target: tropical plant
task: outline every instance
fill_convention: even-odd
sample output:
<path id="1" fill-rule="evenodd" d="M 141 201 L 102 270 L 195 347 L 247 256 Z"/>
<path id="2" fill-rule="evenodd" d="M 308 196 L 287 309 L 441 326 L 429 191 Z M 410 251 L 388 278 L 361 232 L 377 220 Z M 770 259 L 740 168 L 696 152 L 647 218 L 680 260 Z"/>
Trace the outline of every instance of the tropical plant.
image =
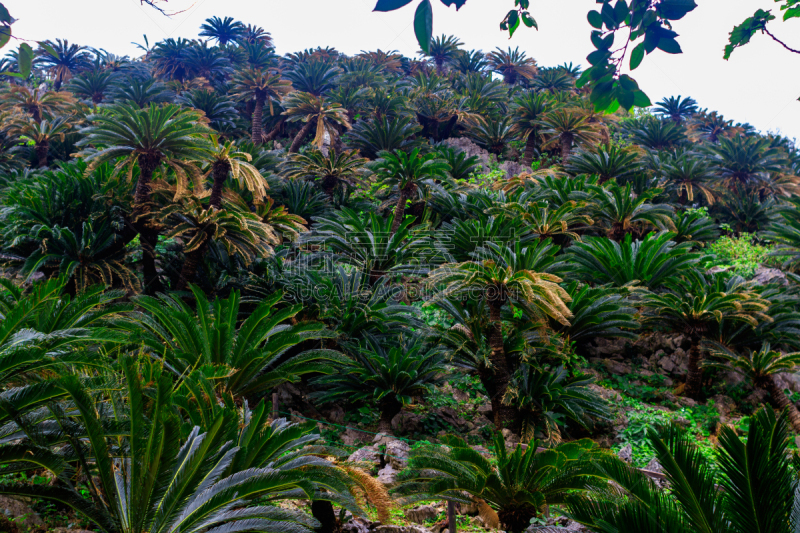
<path id="1" fill-rule="evenodd" d="M 377 159 L 382 151 L 408 150 L 413 149 L 416 143 L 414 137 L 422 128 L 407 117 L 397 118 L 384 117 L 358 121 L 345 137 L 345 141 L 351 146 L 358 149 L 363 156 L 372 159 Z"/>
<path id="2" fill-rule="evenodd" d="M 274 115 L 274 108 L 273 101 L 281 101 L 292 89 L 291 83 L 281 79 L 280 75 L 257 69 L 247 69 L 236 73 L 232 81 L 233 89 L 230 96 L 235 100 L 253 102 L 251 140 L 255 144 L 260 144 L 267 141 L 263 134 L 263 113 L 264 105 L 269 102 L 270 115 Z"/>
<path id="3" fill-rule="evenodd" d="M 616 461 L 589 439 L 559 445 L 539 452 L 537 441 L 533 441 L 524 449 L 518 444 L 512 451 L 508 450 L 502 436 L 497 432 L 493 439 L 494 451 L 489 458 L 472 449 L 460 437 L 448 436 L 443 440 L 446 447 L 427 444 L 414 449 L 410 454 L 408 470 L 403 473 L 402 482 L 393 490 L 404 496 L 403 503 L 436 499 L 477 504 L 486 524 L 514 533 L 520 533 L 530 526 L 532 519 L 543 515 L 547 506 L 563 504 L 570 498 L 591 488 L 602 489 L 606 484 L 601 470 L 596 466 L 601 458 L 616 465 Z"/>
<path id="4" fill-rule="evenodd" d="M 315 182 L 328 197 L 333 203 L 335 191 L 339 188 L 349 188 L 360 182 L 360 174 L 368 160 L 357 156 L 357 151 L 353 150 L 338 152 L 332 147 L 325 156 L 322 152 L 315 150 L 302 154 L 294 154 L 285 162 L 284 171 L 287 179 L 305 179 Z"/>
<path id="5" fill-rule="evenodd" d="M 345 401 L 349 403 L 376 402 L 380 412 L 378 432 L 392 434 L 391 420 L 416 397 L 423 397 L 431 392 L 434 386 L 441 383 L 444 378 L 443 356 L 436 344 L 420 335 L 402 337 L 389 345 L 367 334 L 360 343 L 347 346 L 346 351 L 352 359 L 338 366 L 335 373 L 320 378 L 316 381 L 324 389 L 315 395 L 324 403 Z"/>
<path id="6" fill-rule="evenodd" d="M 567 497 L 567 504 L 572 518 L 600 533 L 658 533 L 668 531 L 677 533 L 729 531 L 739 533 L 759 531 L 781 533 L 794 531 L 796 521 L 793 504 L 797 481 L 787 450 L 789 434 L 785 416 L 776 416 L 772 410 L 762 409 L 752 417 L 746 441 L 737 435 L 735 428 L 724 426 L 720 429 L 719 441 L 713 461 L 700 451 L 692 435 L 673 423 L 657 432 L 650 430 L 648 436 L 671 489 L 666 491 L 642 473 L 620 463 L 604 465 L 601 470 L 619 486 L 612 496 L 602 490 Z"/>
<path id="7" fill-rule="evenodd" d="M 423 155 L 418 147 L 408 153 L 401 150 L 382 153 L 380 158 L 370 166 L 377 176 L 378 182 L 382 185 L 396 190 L 397 198 L 391 230 L 392 234 L 396 233 L 404 220 L 407 201 L 418 194 L 424 198 L 424 193 L 434 179 L 443 179 L 450 168 L 445 161 L 438 158 L 438 154 L 434 153 Z"/>
<path id="8" fill-rule="evenodd" d="M 245 27 L 243 23 L 236 21 L 231 17 L 220 18 L 215 16 L 206 20 L 201 26 L 200 37 L 207 37 L 216 41 L 221 47 L 232 42 L 236 42 L 243 39 L 245 31 Z"/>
<path id="9" fill-rule="evenodd" d="M 176 98 L 176 102 L 189 107 L 192 107 L 203 112 L 208 120 L 211 127 L 218 131 L 235 127 L 235 122 L 238 117 L 238 113 L 236 109 L 233 101 L 226 96 L 214 91 L 202 89 L 194 89 Z"/>
<path id="10" fill-rule="evenodd" d="M 71 79 L 67 89 L 75 95 L 82 98 L 89 99 L 96 106 L 104 101 L 106 94 L 112 86 L 113 80 L 112 73 L 106 70 L 95 69 L 84 72 Z"/>
<path id="11" fill-rule="evenodd" d="M 437 73 L 442 74 L 445 66 L 452 63 L 463 52 L 458 48 L 464 44 L 456 37 L 443 35 L 432 38 L 427 52 L 419 52 L 421 55 L 429 57 L 435 65 Z"/>
<path id="12" fill-rule="evenodd" d="M 87 47 L 71 44 L 66 40 L 58 39 L 54 42 L 49 40 L 42 43 L 37 50 L 36 64 L 44 68 L 53 78 L 54 87 L 55 91 L 60 91 L 62 84 L 68 81 L 76 72 L 92 67 Z"/>
<path id="13" fill-rule="evenodd" d="M 591 377 L 580 375 L 570 377 L 568 371 L 562 367 L 554 368 L 540 368 L 527 364 L 522 364 L 511 380 L 505 401 L 513 405 L 520 412 L 522 435 L 525 440 L 532 440 L 535 436 L 550 442 L 561 442 L 561 428 L 567 428 L 570 422 L 587 429 L 593 426 L 594 419 L 609 420 L 611 412 L 608 403 L 589 387 L 595 380 Z"/>
<path id="14" fill-rule="evenodd" d="M 661 192 L 659 189 L 651 189 L 644 194 L 636 195 L 632 193 L 632 184 L 628 183 L 623 187 L 611 182 L 604 187 L 598 186 L 589 186 L 592 193 L 590 212 L 596 223 L 605 229 L 609 238 L 618 242 L 630 235 L 640 236 L 646 233 L 649 228 L 653 226 L 660 229 L 672 229 L 672 218 L 673 210 L 669 205 L 652 203 L 653 198 Z"/>
<path id="15" fill-rule="evenodd" d="M 610 283 L 618 287 L 642 285 L 654 290 L 681 276 L 695 276 L 694 267 L 700 262 L 701 254 L 693 252 L 691 244 L 687 242 L 679 244 L 672 240 L 673 234 L 669 232 L 660 232 L 647 234 L 642 240 L 633 241 L 629 233 L 621 243 L 602 237 L 584 237 L 582 242 L 575 243 L 569 248 L 570 260 L 574 265 L 571 271 L 573 276 L 584 281 L 603 284 Z"/>
<path id="16" fill-rule="evenodd" d="M 778 350 L 773 350 L 769 342 L 764 342 L 758 350 L 745 349 L 741 352 L 732 350 L 720 343 L 710 343 L 708 347 L 711 358 L 703 361 L 702 366 L 736 372 L 746 378 L 755 386 L 768 392 L 776 408 L 785 413 L 795 432 L 800 434 L 800 413 L 781 388 L 777 380 L 778 375 L 782 373 L 791 373 L 800 363 L 800 352 L 784 353 Z"/>
<path id="17" fill-rule="evenodd" d="M 194 168 L 185 161 L 207 158 L 209 144 L 205 136 L 208 130 L 199 123 L 200 115 L 195 111 L 170 104 L 159 106 L 152 104 L 143 110 L 128 104 L 115 104 L 90 117 L 92 124 L 82 130 L 84 137 L 78 145 L 86 147 L 81 154 L 92 168 L 104 162 L 122 158 L 116 165 L 116 171 L 127 167 L 129 179 L 133 176 L 134 165 L 138 166 L 139 174 L 134 195 L 134 222 L 144 253 L 144 272 L 145 290 L 157 291 L 160 286 L 155 260 L 155 249 L 158 239 L 158 229 L 154 227 L 150 218 L 151 184 L 154 171 L 163 164 L 171 168 L 179 179 L 187 177 L 187 170 L 194 173 Z"/>
<path id="18" fill-rule="evenodd" d="M 326 331 L 321 323 L 310 322 L 294 325 L 285 323 L 301 312 L 301 305 L 277 308 L 283 296 L 280 292 L 267 296 L 240 322 L 241 295 L 235 290 L 227 299 L 216 299 L 211 303 L 197 286 L 189 286 L 196 302 L 196 310 L 192 309 L 176 295 L 161 295 L 157 298 L 146 296 L 135 296 L 134 303 L 140 309 L 119 325 L 129 331 L 131 344 L 143 346 L 152 356 L 163 360 L 167 369 L 177 377 L 198 369 L 216 373 L 215 383 L 220 393 L 230 394 L 236 397 L 254 397 L 281 384 L 298 380 L 305 374 L 330 371 L 330 362 L 341 360 L 341 353 L 323 348 L 297 351 L 292 349 L 305 341 L 329 338 L 333 334 Z"/>
<path id="19" fill-rule="evenodd" d="M 713 338 L 723 322 L 734 323 L 745 323 L 754 328 L 762 321 L 771 321 L 770 317 L 765 314 L 769 305 L 756 291 L 746 285 L 741 278 L 734 277 L 726 281 L 721 276 L 707 277 L 699 273 L 686 281 L 678 279 L 665 285 L 663 292 L 647 294 L 642 319 L 644 324 L 669 325 L 673 330 L 681 332 L 691 340 L 688 361 L 688 371 L 685 392 L 689 397 L 698 398 L 701 392 L 702 382 L 702 371 L 701 362 L 703 357 L 702 340 Z"/>
<path id="20" fill-rule="evenodd" d="M 667 97 L 658 102 L 652 110 L 656 113 L 668 117 L 677 124 L 690 117 L 698 110 L 697 102 L 691 97 L 683 98 L 679 95 L 678 97 Z"/>
<path id="21" fill-rule="evenodd" d="M 0 107 L 4 110 L 16 110 L 29 114 L 34 121 L 39 122 L 45 118 L 65 113 L 76 102 L 69 92 L 46 91 L 40 88 L 30 88 L 25 86 L 13 85 L 0 95 Z"/>
<path id="22" fill-rule="evenodd" d="M 290 70 L 285 73 L 285 76 L 296 90 L 310 94 L 318 98 L 328 93 L 334 86 L 335 79 L 343 72 L 339 67 L 327 61 L 318 59 L 311 59 L 313 60 L 299 62 Z"/>
<path id="23" fill-rule="evenodd" d="M 515 139 L 515 133 L 511 121 L 508 117 L 502 117 L 497 119 L 478 119 L 474 127 L 470 129 L 470 135 L 477 144 L 498 157 L 503 155 L 508 144 Z"/>
<path id="24" fill-rule="evenodd" d="M 515 411 L 502 403 L 511 378 L 511 371 L 504 351 L 502 309 L 508 302 L 520 307 L 534 320 L 544 320 L 549 317 L 565 325 L 569 324 L 570 313 L 565 302 L 569 302 L 569 296 L 559 284 L 562 279 L 552 274 L 529 270 L 539 262 L 539 254 L 529 252 L 518 243 L 515 248 L 501 247 L 494 243 L 489 243 L 477 260 L 444 265 L 429 273 L 428 285 L 441 291 L 425 304 L 432 305 L 444 298 L 480 294 L 479 298 L 486 303 L 492 328 L 489 337 L 494 378 L 492 390 L 487 389 L 491 400 L 496 426 L 500 429 L 514 420 Z"/>
<path id="25" fill-rule="evenodd" d="M 569 160 L 573 147 L 576 143 L 585 144 L 595 143 L 600 139 L 597 124 L 590 122 L 590 116 L 586 113 L 577 109 L 563 108 L 557 108 L 546 113 L 541 120 L 541 133 L 550 138 L 544 145 L 559 145 L 562 161 L 566 164 Z"/>
<path id="26" fill-rule="evenodd" d="M 613 179 L 620 185 L 624 185 L 635 178 L 643 170 L 639 155 L 635 149 L 627 148 L 622 148 L 616 145 L 608 146 L 601 144 L 590 148 L 579 150 L 570 157 L 569 161 L 565 166 L 565 170 L 574 175 L 582 174 L 595 175 L 599 177 L 599 185 Z"/>
<path id="27" fill-rule="evenodd" d="M 133 104 L 140 108 L 144 108 L 154 103 L 160 103 L 171 102 L 174 97 L 174 93 L 164 84 L 151 77 L 145 78 L 131 75 L 131 76 L 117 78 L 112 85 L 110 93 L 113 100 L 120 103 Z"/>
<path id="28" fill-rule="evenodd" d="M 285 100 L 284 105 L 286 109 L 283 114 L 287 116 L 288 122 L 304 122 L 303 126 L 295 137 L 289 149 L 289 153 L 297 153 L 307 134 L 315 129 L 315 136 L 312 142 L 321 149 L 326 133 L 332 141 L 337 138 L 339 133 L 336 129 L 337 125 L 347 129 L 351 127 L 347 117 L 346 110 L 339 105 L 328 101 L 321 97 L 305 92 L 293 92 Z"/>
<path id="29" fill-rule="evenodd" d="M 518 83 L 522 80 L 532 80 L 538 72 L 535 60 L 526 56 L 526 53 L 521 51 L 517 47 L 513 50 L 509 47 L 508 51 L 504 51 L 498 47 L 495 51 L 491 52 L 485 57 L 491 70 L 503 76 L 504 82 L 509 85 L 514 85 Z"/>
<path id="30" fill-rule="evenodd" d="M 66 133 L 72 128 L 71 117 L 63 116 L 51 120 L 47 119 L 37 122 L 29 117 L 20 117 L 12 120 L 8 127 L 9 134 L 22 138 L 24 140 L 29 140 L 33 143 L 37 161 L 37 167 L 43 168 L 48 166 L 48 159 L 50 146 L 52 142 L 64 140 Z"/>
<path id="31" fill-rule="evenodd" d="M 593 287 L 584 283 L 570 282 L 563 287 L 572 299 L 566 304 L 572 315 L 569 325 L 564 325 L 551 320 L 551 325 L 554 330 L 562 335 L 565 343 L 575 342 L 579 347 L 597 338 L 635 338 L 639 324 L 635 318 L 637 312 L 629 295 L 628 291 L 606 286 Z"/>

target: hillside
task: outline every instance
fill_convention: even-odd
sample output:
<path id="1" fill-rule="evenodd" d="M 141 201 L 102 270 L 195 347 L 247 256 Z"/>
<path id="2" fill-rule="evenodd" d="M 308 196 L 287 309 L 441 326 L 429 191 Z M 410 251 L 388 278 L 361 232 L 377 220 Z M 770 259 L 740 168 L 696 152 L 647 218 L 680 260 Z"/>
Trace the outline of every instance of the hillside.
<path id="1" fill-rule="evenodd" d="M 28 76 L 24 58 L 9 53 L 0 68 L 0 382 L 0 532 L 442 533 L 456 525 L 459 531 L 639 533 L 653 531 L 795 531 L 800 392 L 800 152 L 792 141 L 722 116 L 686 96 L 669 97 L 652 106 L 598 110 L 577 65 L 543 66 L 522 49 L 466 50 L 456 36 L 435 37 L 417 58 L 379 50 L 348 56 L 325 46 L 279 56 L 267 30 L 227 18 L 208 19 L 194 40 L 172 38 L 149 45 L 135 59 L 57 39 L 39 44 Z"/>

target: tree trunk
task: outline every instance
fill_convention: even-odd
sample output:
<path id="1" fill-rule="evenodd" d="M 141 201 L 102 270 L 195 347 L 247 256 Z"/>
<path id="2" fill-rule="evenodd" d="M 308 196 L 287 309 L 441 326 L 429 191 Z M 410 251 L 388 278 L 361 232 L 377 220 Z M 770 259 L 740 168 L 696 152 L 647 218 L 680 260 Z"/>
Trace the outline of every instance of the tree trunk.
<path id="1" fill-rule="evenodd" d="M 254 109 L 252 116 L 251 143 L 258 145 L 262 143 L 262 137 L 263 133 L 262 129 L 263 111 L 265 102 L 263 98 L 256 97 Z"/>
<path id="2" fill-rule="evenodd" d="M 391 420 L 402 411 L 402 404 L 393 393 L 390 395 L 385 397 L 380 403 L 380 418 L 378 428 L 378 432 L 388 435 L 392 435 Z"/>
<path id="3" fill-rule="evenodd" d="M 695 400 L 699 398 L 702 386 L 702 371 L 700 364 L 702 357 L 699 338 L 692 338 L 692 345 L 689 351 L 687 380 L 684 391 L 686 396 Z"/>
<path id="4" fill-rule="evenodd" d="M 560 137 L 560 143 L 562 162 L 564 165 L 569 159 L 572 148 L 574 137 L 571 133 L 562 133 Z"/>
<path id="5" fill-rule="evenodd" d="M 525 149 L 523 157 L 522 164 L 526 170 L 530 170 L 532 164 L 533 158 L 535 152 L 535 148 L 536 142 L 535 135 L 532 131 L 527 137 Z"/>
<path id="6" fill-rule="evenodd" d="M 43 141 L 35 144 L 35 151 L 37 158 L 37 167 L 42 168 L 47 167 L 48 156 L 49 150 L 49 141 Z"/>
<path id="7" fill-rule="evenodd" d="M 227 161 L 216 161 L 213 165 L 213 183 L 210 198 L 210 206 L 213 208 L 218 210 L 222 208 L 222 193 L 224 188 L 224 184 L 231 169 L 231 164 Z"/>
<path id="8" fill-rule="evenodd" d="M 331 502 L 326 500 L 313 500 L 311 504 L 311 512 L 313 517 L 319 521 L 320 526 L 314 530 L 317 533 L 333 533 L 338 530 L 337 519 Z"/>
<path id="9" fill-rule="evenodd" d="M 267 134 L 262 137 L 262 142 L 265 143 L 275 139 L 278 135 L 282 128 L 285 123 L 285 119 L 282 118 L 274 128 Z"/>
<path id="10" fill-rule="evenodd" d="M 103 102 L 103 94 L 101 93 L 93 93 L 92 96 L 92 100 L 94 107 L 98 107 L 96 106 Z"/>
<path id="11" fill-rule="evenodd" d="M 207 248 L 207 244 L 203 244 L 192 252 L 185 254 L 185 258 L 179 275 L 179 279 L 175 290 L 182 291 L 187 289 L 189 284 L 195 281 L 196 274 L 200 264 L 205 254 Z"/>
<path id="12" fill-rule="evenodd" d="M 784 391 L 780 389 L 776 381 L 775 376 L 768 376 L 764 383 L 765 388 L 770 395 L 776 408 L 786 411 L 790 422 L 795 432 L 800 434 L 800 413 L 793 403 L 789 400 Z"/>
<path id="13" fill-rule="evenodd" d="M 309 120 L 301 129 L 294 139 L 290 147 L 289 152 L 292 153 L 297 153 L 302 144 L 303 141 L 308 134 L 312 128 L 316 126 L 316 120 Z"/>
<path id="14" fill-rule="evenodd" d="M 400 192 L 399 198 L 394 211 L 394 216 L 391 228 L 391 235 L 393 236 L 397 231 L 402 223 L 405 216 L 405 209 L 408 198 L 408 193 L 405 189 L 401 189 Z"/>
<path id="15" fill-rule="evenodd" d="M 161 154 L 141 154 L 139 158 L 140 173 L 134 197 L 134 226 L 139 233 L 143 256 L 144 292 L 148 294 L 154 294 L 163 290 L 157 273 L 155 249 L 158 241 L 158 231 L 153 227 L 150 215 L 151 183 L 153 172 L 160 162 Z"/>
<path id="16" fill-rule="evenodd" d="M 493 298 L 486 298 L 490 313 L 491 330 L 488 341 L 492 351 L 490 357 L 494 373 L 494 393 L 490 399 L 493 411 L 494 423 L 497 429 L 501 430 L 512 424 L 516 417 L 516 410 L 502 402 L 510 381 L 511 375 L 504 349 L 501 314 L 504 299 L 502 295 L 497 295 Z"/>

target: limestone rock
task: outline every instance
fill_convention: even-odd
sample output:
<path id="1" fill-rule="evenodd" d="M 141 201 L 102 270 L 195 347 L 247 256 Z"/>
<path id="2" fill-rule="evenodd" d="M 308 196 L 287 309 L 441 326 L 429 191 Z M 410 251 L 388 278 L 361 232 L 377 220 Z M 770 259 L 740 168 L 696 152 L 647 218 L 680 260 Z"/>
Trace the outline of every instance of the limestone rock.
<path id="1" fill-rule="evenodd" d="M 632 459 L 632 448 L 631 444 L 628 444 L 622 448 L 617 454 L 619 458 L 627 463 L 631 463 Z"/>
<path id="2" fill-rule="evenodd" d="M 755 271 L 753 279 L 754 282 L 759 285 L 766 285 L 771 283 L 783 286 L 788 285 L 787 277 L 781 270 L 773 268 L 768 268 L 760 265 Z"/>
<path id="3" fill-rule="evenodd" d="M 379 525 L 373 530 L 377 533 L 431 533 L 430 530 L 420 526 L 413 526 L 383 525 Z"/>
<path id="4" fill-rule="evenodd" d="M 415 508 L 406 510 L 405 513 L 406 518 L 410 521 L 418 524 L 422 524 L 428 520 L 432 520 L 438 517 L 439 513 L 438 509 L 431 505 L 423 505 Z"/>
<path id="5" fill-rule="evenodd" d="M 364 463 L 368 464 L 370 468 L 378 467 L 382 464 L 380 451 L 376 445 L 371 445 L 357 450 L 349 456 L 348 461 L 351 462 Z"/>
<path id="6" fill-rule="evenodd" d="M 384 459 L 385 462 L 389 464 L 398 471 L 404 469 L 408 461 L 410 451 L 410 447 L 408 443 L 404 441 L 396 439 L 391 439 L 386 445 Z"/>
<path id="7" fill-rule="evenodd" d="M 26 528 L 30 530 L 38 528 L 45 528 L 44 522 L 38 514 L 27 504 L 14 498 L 4 496 L 0 496 L 0 511 L 9 519 L 22 529 Z"/>
<path id="8" fill-rule="evenodd" d="M 382 483 L 388 487 L 393 486 L 396 482 L 396 477 L 398 472 L 388 463 L 385 467 L 378 471 L 377 480 Z"/>

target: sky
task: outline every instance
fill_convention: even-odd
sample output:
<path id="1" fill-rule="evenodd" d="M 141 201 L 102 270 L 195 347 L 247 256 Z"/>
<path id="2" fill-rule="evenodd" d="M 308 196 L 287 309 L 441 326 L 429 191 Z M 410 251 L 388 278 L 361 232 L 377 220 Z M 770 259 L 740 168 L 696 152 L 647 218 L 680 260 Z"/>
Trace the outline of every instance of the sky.
<path id="1" fill-rule="evenodd" d="M 142 43 L 145 34 L 151 43 L 169 37 L 196 38 L 203 20 L 213 16 L 231 16 L 244 22 L 261 26 L 272 34 L 279 54 L 320 46 L 330 46 L 351 55 L 364 50 L 395 50 L 412 57 L 418 50 L 412 23 L 416 1 L 392 13 L 372 13 L 376 0 L 170 0 L 162 6 L 185 11 L 168 18 L 137 0 L 2 0 L 16 21 L 13 27 L 14 36 L 34 40 L 61 38 L 121 55 L 139 56 L 142 52 L 133 43 Z M 749 45 L 734 52 L 729 62 L 722 59 L 722 51 L 732 28 L 760 8 L 778 10 L 773 0 L 697 0 L 700 7 L 673 25 L 684 53 L 673 56 L 657 50 L 632 74 L 654 103 L 665 96 L 678 95 L 695 97 L 700 106 L 719 111 L 728 119 L 749 123 L 760 129 L 800 140 L 800 55 L 788 52 L 766 36 L 757 35 Z M 538 23 L 539 31 L 521 27 L 511 40 L 497 25 L 513 4 L 512 0 L 468 0 L 459 12 L 434 0 L 434 34 L 452 34 L 458 36 L 466 49 L 490 50 L 518 46 L 542 66 L 553 66 L 567 62 L 586 65 L 585 58 L 592 49 L 586 13 L 596 5 L 594 0 L 531 0 L 531 12 Z M 772 22 L 773 34 L 800 49 L 800 19 Z"/>

